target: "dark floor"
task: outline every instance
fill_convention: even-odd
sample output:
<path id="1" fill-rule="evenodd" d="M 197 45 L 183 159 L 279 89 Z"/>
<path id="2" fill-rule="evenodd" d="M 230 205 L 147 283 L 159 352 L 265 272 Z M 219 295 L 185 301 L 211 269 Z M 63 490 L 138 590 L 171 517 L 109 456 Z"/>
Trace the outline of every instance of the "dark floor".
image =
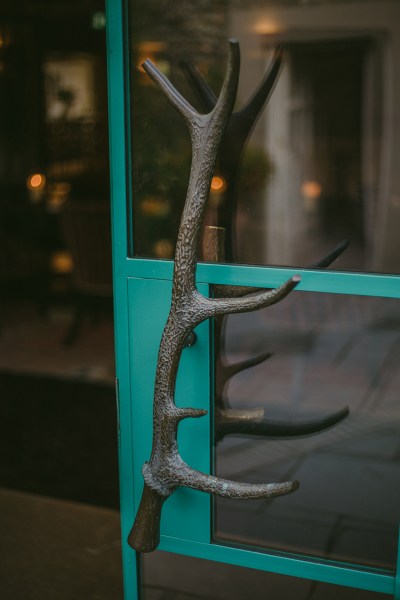
<path id="1" fill-rule="evenodd" d="M 9 600 L 123 600 L 119 527 L 119 516 L 116 511 L 73 502 L 8 490 L 0 490 L 0 575 L 1 599 Z"/>
<path id="2" fill-rule="evenodd" d="M 115 392 L 113 387 L 51 378 L 5 374 L 0 374 L 0 451 L 3 458 L 0 468 L 0 486 L 7 488 L 119 510 L 118 483 L 118 461 Z"/>
<path id="3" fill-rule="evenodd" d="M 0 450 L 2 458 L 0 469 L 0 564 L 1 598 L 5 600 L 89 600 L 118 600 L 122 598 L 122 580 L 120 543 L 116 414 L 114 389 L 110 386 L 48 378 L 2 373 L 0 377 Z"/>

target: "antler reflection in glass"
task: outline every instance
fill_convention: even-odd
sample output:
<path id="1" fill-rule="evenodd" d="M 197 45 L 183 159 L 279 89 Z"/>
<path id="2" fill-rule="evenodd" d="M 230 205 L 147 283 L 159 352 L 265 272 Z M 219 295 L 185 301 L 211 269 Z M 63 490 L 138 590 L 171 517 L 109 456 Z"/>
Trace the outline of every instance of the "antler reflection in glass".
<path id="1" fill-rule="evenodd" d="M 276 421 L 265 418 L 264 408 L 231 408 L 225 397 L 225 389 L 231 379 L 237 374 L 262 363 L 271 357 L 274 353 L 266 352 L 232 364 L 228 364 L 225 359 L 224 343 L 225 339 L 226 317 L 220 316 L 214 320 L 214 344 L 216 365 L 214 411 L 215 415 L 215 437 L 217 442 L 228 435 L 238 434 L 251 436 L 274 437 L 293 437 L 318 433 L 339 423 L 350 413 L 347 405 L 338 411 L 317 419 L 301 421 Z M 220 227 L 206 227 L 203 242 L 203 255 L 205 260 L 209 262 L 224 262 L 225 230 Z M 251 293 L 260 292 L 259 288 L 249 287 L 214 285 L 213 290 L 215 297 L 228 294 L 234 297 L 242 297 Z M 333 251 L 313 265 L 313 268 L 325 268 L 347 248 L 349 242 L 344 239 Z"/>
<path id="2" fill-rule="evenodd" d="M 218 156 L 218 173 L 227 183 L 224 200 L 218 209 L 218 225 L 205 227 L 202 246 L 203 261 L 212 262 L 238 262 L 236 247 L 235 230 L 237 203 L 237 184 L 241 168 L 241 161 L 247 141 L 270 96 L 279 76 L 285 53 L 283 45 L 275 49 L 268 71 L 246 105 L 231 115 L 220 145 Z M 253 409 L 243 408 L 233 409 L 228 406 L 223 393 L 228 382 L 235 374 L 262 363 L 273 354 L 268 352 L 234 365 L 227 365 L 222 356 L 225 316 L 214 320 L 214 338 L 216 363 L 215 422 L 216 441 L 228 435 L 241 433 L 245 435 L 271 437 L 283 436 L 288 437 L 317 433 L 338 423 L 350 413 L 347 406 L 336 412 L 318 419 L 298 422 L 277 421 L 267 420 L 261 408 Z M 212 110 L 217 102 L 216 96 L 195 66 L 187 61 L 181 61 L 181 66 L 196 91 L 206 110 Z M 257 292 L 260 288 L 216 285 L 213 288 L 215 298 L 226 295 L 232 297 L 241 297 Z M 349 240 L 344 240 L 328 254 L 307 268 L 325 269 L 343 253 L 349 244 Z"/>

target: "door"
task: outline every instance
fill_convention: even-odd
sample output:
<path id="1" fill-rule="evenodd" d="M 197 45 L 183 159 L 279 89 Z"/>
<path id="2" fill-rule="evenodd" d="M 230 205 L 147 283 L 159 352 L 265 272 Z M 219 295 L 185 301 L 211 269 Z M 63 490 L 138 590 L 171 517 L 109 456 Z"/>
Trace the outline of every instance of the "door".
<path id="1" fill-rule="evenodd" d="M 396 114 L 400 92 L 395 70 L 400 58 L 399 6 L 394 2 L 220 2 L 108 0 L 108 33 L 114 265 L 122 530 L 126 598 L 150 597 L 159 588 L 199 597 L 245 597 L 251 588 L 253 597 L 356 598 L 400 597 L 397 573 L 400 478 L 398 382 L 400 347 L 399 175 L 400 131 Z M 182 116 L 175 112 L 141 65 L 149 58 L 195 110 L 205 114 L 214 106 L 225 75 L 229 38 L 236 36 L 240 42 L 241 66 L 236 104 L 221 143 L 203 221 L 196 276 L 197 290 L 208 299 L 228 294 L 243 298 L 253 290 L 273 289 L 295 275 L 302 280 L 287 298 L 260 311 L 202 320 L 181 353 L 175 397 L 176 406 L 207 410 L 209 417 L 183 420 L 178 429 L 178 451 L 188 465 L 204 473 L 248 484 L 297 481 L 283 497 L 244 500 L 216 497 L 180 485 L 162 506 L 160 554 L 137 555 L 126 542 L 140 504 L 143 485 L 142 467 L 152 454 L 153 398 L 157 356 L 172 297 L 173 259 L 191 166 L 191 142 Z M 174 579 L 176 555 L 181 582 Z M 205 577 L 182 576 L 188 569 Z M 203 586 L 215 574 L 211 588 Z"/>

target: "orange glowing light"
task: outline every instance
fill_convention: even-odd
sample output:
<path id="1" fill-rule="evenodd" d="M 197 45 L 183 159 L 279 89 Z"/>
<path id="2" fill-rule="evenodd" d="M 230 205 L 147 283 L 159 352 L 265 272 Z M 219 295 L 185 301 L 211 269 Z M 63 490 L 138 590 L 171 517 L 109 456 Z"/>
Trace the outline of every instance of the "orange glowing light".
<path id="1" fill-rule="evenodd" d="M 219 176 L 214 176 L 212 179 L 211 184 L 211 188 L 213 191 L 220 192 L 224 190 L 226 186 L 226 183 L 224 178 Z"/>
<path id="2" fill-rule="evenodd" d="M 160 71 L 164 73 L 164 74 L 168 74 L 169 68 L 169 64 L 164 60 L 160 59 L 160 54 L 168 47 L 164 42 L 156 41 L 144 41 L 140 43 L 138 48 L 139 52 L 139 56 L 138 60 L 137 67 L 140 72 L 145 73 L 143 67 L 143 63 L 147 60 L 149 60 L 155 64 L 156 64 Z M 147 82 L 147 78 L 143 81 Z"/>
<path id="3" fill-rule="evenodd" d="M 160 197 L 146 196 L 141 203 L 141 212 L 147 216 L 156 217 L 163 217 L 167 216 L 170 212 L 171 207 L 170 203 L 167 199 Z"/>
<path id="4" fill-rule="evenodd" d="M 40 189 L 44 187 L 46 180 L 45 176 L 39 173 L 36 173 L 28 177 L 27 183 L 27 187 L 32 190 L 36 189 Z"/>
<path id="5" fill-rule="evenodd" d="M 71 254 L 67 251 L 59 251 L 52 254 L 51 259 L 51 268 L 53 272 L 61 274 L 68 274 L 72 272 L 74 267 L 73 260 Z"/>
<path id="6" fill-rule="evenodd" d="M 318 199 L 322 192 L 322 187 L 319 182 L 310 180 L 311 181 L 304 181 L 301 186 L 301 192 L 303 197 L 311 199 Z"/>
<path id="7" fill-rule="evenodd" d="M 257 34 L 262 35 L 272 35 L 280 33 L 283 29 L 282 25 L 277 21 L 273 19 L 267 18 L 269 19 L 263 19 L 254 24 L 254 30 Z"/>

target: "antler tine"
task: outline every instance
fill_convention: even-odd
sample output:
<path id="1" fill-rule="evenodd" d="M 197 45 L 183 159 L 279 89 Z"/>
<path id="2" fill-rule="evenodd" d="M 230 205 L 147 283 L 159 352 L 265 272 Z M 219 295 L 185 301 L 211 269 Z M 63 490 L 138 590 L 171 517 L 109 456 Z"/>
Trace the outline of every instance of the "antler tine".
<path id="1" fill-rule="evenodd" d="M 223 367 L 224 373 L 226 377 L 226 381 L 231 378 L 235 375 L 248 369 L 258 365 L 272 357 L 273 353 L 269 352 L 265 352 L 252 357 L 236 362 L 232 364 L 226 365 L 224 363 Z"/>
<path id="2" fill-rule="evenodd" d="M 257 89 L 244 107 L 231 116 L 235 119 L 250 119 L 253 123 L 265 104 L 277 80 L 282 64 L 284 56 L 284 45 L 278 45 L 275 49 L 273 57 L 268 70 Z M 196 67 L 189 61 L 180 61 L 180 66 L 196 90 L 203 103 L 207 110 L 211 111 L 217 102 L 217 98 L 212 90 Z"/>
<path id="3" fill-rule="evenodd" d="M 350 240 L 344 239 L 330 253 L 318 261 L 312 264 L 308 268 L 310 269 L 319 268 L 323 269 L 326 268 L 344 252 L 350 244 Z"/>
<path id="4" fill-rule="evenodd" d="M 205 474 L 192 468 L 187 465 L 183 465 L 176 473 L 176 482 L 180 485 L 193 489 L 203 491 L 217 496 L 234 499 L 267 498 L 271 498 L 288 494 L 298 489 L 299 485 L 298 481 L 280 483 L 264 484 L 251 484 L 233 481 Z"/>
<path id="5" fill-rule="evenodd" d="M 262 288 L 240 286 L 220 285 L 215 285 L 213 286 L 215 297 L 220 297 L 226 295 L 227 297 L 234 298 L 241 297 L 258 291 Z M 344 239 L 328 254 L 318 261 L 302 268 L 313 269 L 325 269 L 333 263 L 347 248 L 351 243 L 349 239 Z"/>
<path id="6" fill-rule="evenodd" d="M 300 281 L 300 277 L 296 275 L 289 279 L 279 287 L 269 290 L 238 298 L 206 298 L 202 297 L 203 311 L 207 313 L 207 318 L 227 314 L 234 314 L 253 311 L 273 305 L 281 301 L 297 286 Z"/>
<path id="7" fill-rule="evenodd" d="M 337 424 L 349 415 L 349 408 L 345 407 L 340 410 L 323 417 L 306 421 L 294 422 L 269 420 L 264 418 L 248 418 L 253 415 L 251 412 L 247 418 L 244 410 L 241 418 L 237 418 L 234 413 L 231 418 L 229 414 L 230 410 L 220 411 L 217 415 L 217 420 L 216 435 L 219 441 L 228 435 L 237 435 L 270 437 L 296 437 L 314 434 L 325 430 Z"/>
<path id="8" fill-rule="evenodd" d="M 263 288 L 244 286 L 218 285 L 219 284 L 213 286 L 215 297 L 223 297 L 236 298 L 251 294 L 258 291 Z M 325 269 L 333 263 L 347 248 L 351 244 L 350 240 L 345 239 L 336 246 L 330 253 L 318 261 L 302 268 L 313 269 Z"/>
<path id="9" fill-rule="evenodd" d="M 225 295 L 230 298 L 236 298 L 251 294 L 260 290 L 261 288 L 241 286 L 219 285 L 213 285 L 215 297 L 220 297 Z M 313 269 L 325 269 L 333 263 L 347 248 L 351 243 L 349 239 L 344 239 L 328 254 L 318 261 L 302 268 Z"/>
<path id="10" fill-rule="evenodd" d="M 188 80 L 193 86 L 197 92 L 198 95 L 201 99 L 207 111 L 211 111 L 214 107 L 217 101 L 217 97 L 216 96 L 199 71 L 190 61 L 183 60 L 179 63 Z"/>
<path id="11" fill-rule="evenodd" d="M 176 89 L 171 83 L 148 58 L 142 65 L 142 67 L 148 75 L 153 81 L 160 88 L 171 104 L 184 118 L 189 127 L 193 127 L 193 122 L 198 120 L 197 119 L 200 115 L 192 106 Z"/>
<path id="12" fill-rule="evenodd" d="M 229 39 L 229 48 L 228 63 L 224 82 L 219 97 L 209 114 L 213 114 L 213 120 L 221 124 L 221 129 L 225 128 L 226 124 L 222 115 L 230 115 L 235 101 L 239 75 L 240 65 L 240 54 L 238 41 L 235 39 Z M 170 82 L 148 58 L 142 65 L 142 67 L 151 79 L 156 83 L 173 106 L 183 115 L 191 130 L 202 115 L 186 100 Z"/>
<path id="13" fill-rule="evenodd" d="M 236 115 L 248 119 L 253 123 L 267 101 L 270 94 L 271 93 L 276 82 L 281 68 L 284 56 L 284 49 L 283 45 L 278 45 L 275 49 L 274 54 L 267 72 L 256 91 L 247 103 Z"/>
<path id="14" fill-rule="evenodd" d="M 236 96 L 239 78 L 240 66 L 240 55 L 239 44 L 237 40 L 233 38 L 229 40 L 229 48 L 228 63 L 226 73 L 220 94 L 216 104 L 212 111 L 214 121 L 221 121 L 221 129 L 225 129 L 227 125 L 229 117 L 231 116 Z"/>

